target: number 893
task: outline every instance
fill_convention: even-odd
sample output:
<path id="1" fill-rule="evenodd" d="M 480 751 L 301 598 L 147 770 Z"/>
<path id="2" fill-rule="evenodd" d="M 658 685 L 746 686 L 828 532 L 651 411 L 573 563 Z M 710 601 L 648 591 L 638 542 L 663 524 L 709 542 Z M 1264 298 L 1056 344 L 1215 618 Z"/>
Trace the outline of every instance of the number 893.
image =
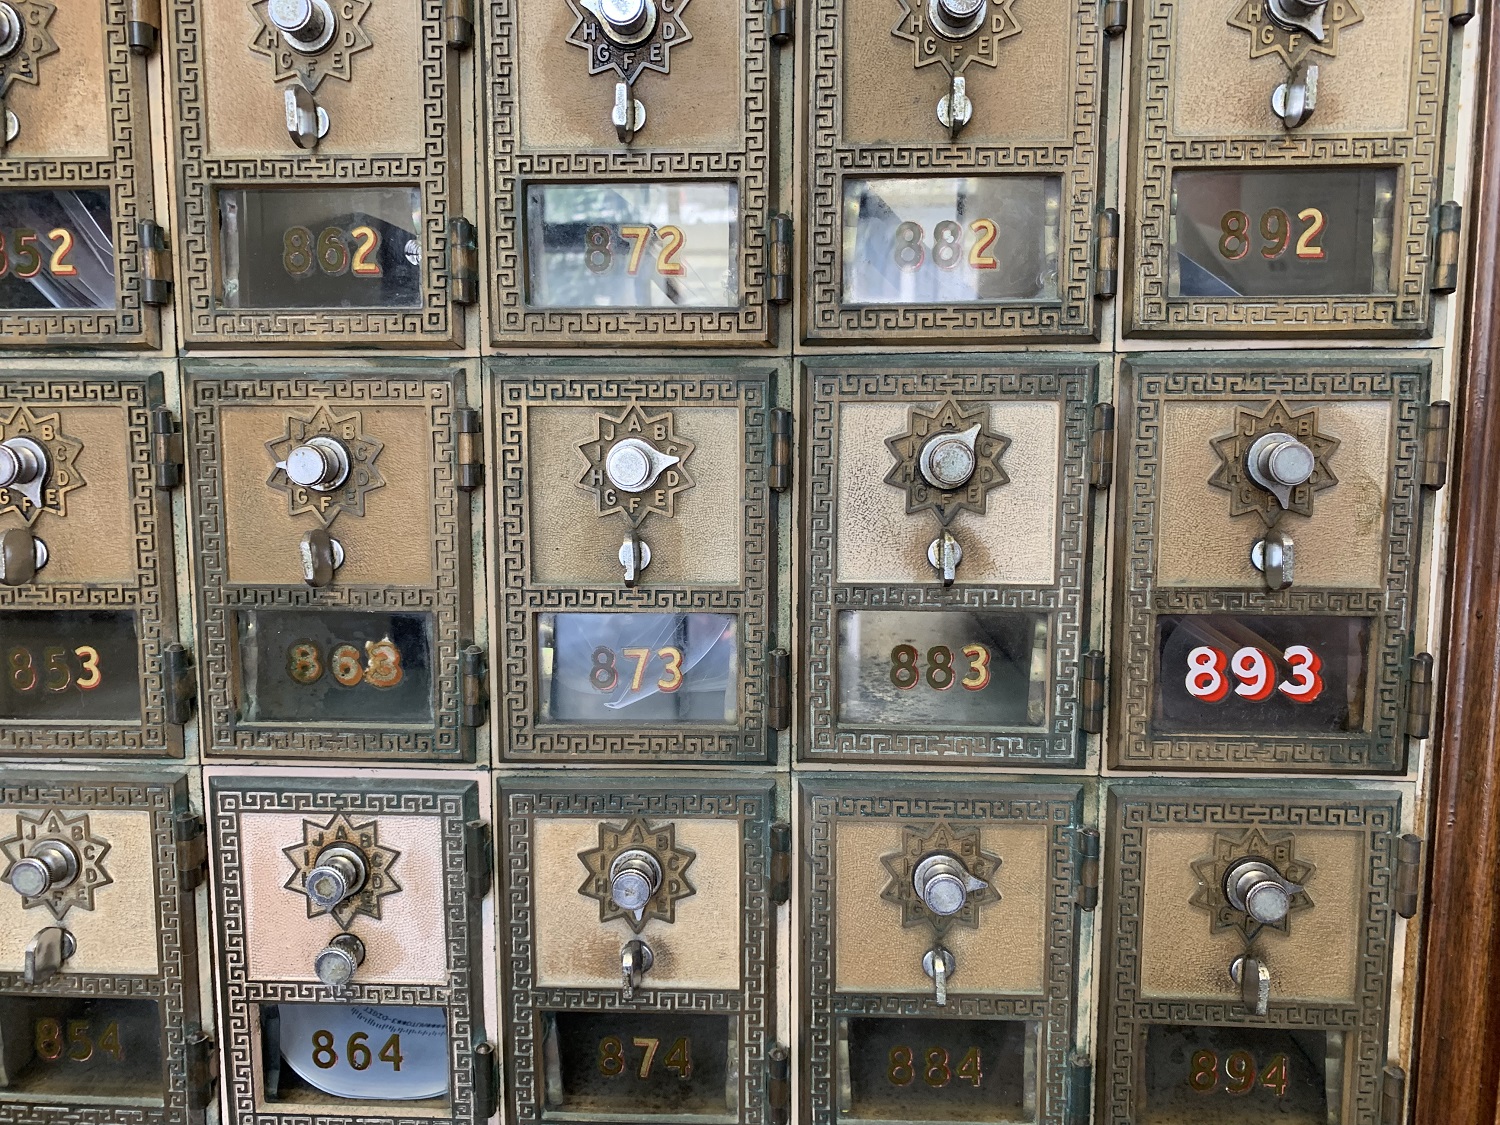
<path id="1" fill-rule="evenodd" d="M 1226 668 L 1239 682 L 1233 689 L 1236 695 L 1253 702 L 1266 700 L 1278 691 L 1294 702 L 1305 704 L 1313 702 L 1323 693 L 1324 682 L 1320 674 L 1323 661 L 1306 645 L 1292 645 L 1285 650 L 1282 657 L 1291 670 L 1291 677 L 1278 685 L 1273 661 L 1267 653 L 1254 647 L 1241 647 L 1230 658 L 1220 649 L 1209 646 L 1200 646 L 1190 650 L 1185 685 L 1189 695 L 1208 703 L 1216 703 L 1226 698 L 1231 687 Z"/>

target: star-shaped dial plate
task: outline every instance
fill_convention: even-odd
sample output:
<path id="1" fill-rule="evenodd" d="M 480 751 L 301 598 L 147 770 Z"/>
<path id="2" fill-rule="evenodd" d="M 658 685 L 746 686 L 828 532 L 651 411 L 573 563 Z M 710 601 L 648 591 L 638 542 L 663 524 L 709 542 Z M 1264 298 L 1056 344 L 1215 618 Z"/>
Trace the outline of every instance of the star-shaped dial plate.
<path id="1" fill-rule="evenodd" d="M 566 0 L 576 19 L 565 41 L 588 52 L 590 76 L 613 71 L 628 85 L 633 85 L 644 71 L 651 70 L 664 74 L 669 74 L 671 51 L 692 40 L 692 34 L 681 17 L 690 0 L 657 0 L 657 16 L 655 28 L 644 41 L 628 46 L 621 45 L 608 36 L 600 19 L 579 0 Z"/>
<path id="2" fill-rule="evenodd" d="M 91 912 L 95 906 L 95 892 L 114 882 L 101 863 L 111 846 L 108 842 L 92 835 L 88 813 L 72 816 L 59 808 L 46 808 L 37 815 L 17 814 L 15 835 L 0 841 L 0 851 L 8 861 L 0 880 L 9 883 L 11 866 L 25 858 L 36 845 L 49 840 L 63 843 L 76 857 L 78 867 L 75 876 L 64 886 L 57 886 L 39 896 L 22 898 L 24 909 L 44 907 L 60 922 L 73 907 Z"/>
<path id="3" fill-rule="evenodd" d="M 696 484 L 686 465 L 697 446 L 676 432 L 673 413 L 647 414 L 639 405 L 632 405 L 617 417 L 601 414 L 595 418 L 595 437 L 577 446 L 588 466 L 578 480 L 579 487 L 595 495 L 601 518 L 620 512 L 634 528 L 639 528 L 652 512 L 671 519 L 678 496 Z M 641 456 L 631 458 L 640 468 L 640 479 L 651 478 L 645 486 L 633 491 L 618 486 L 611 476 L 611 452 L 624 441 L 648 446 L 649 467 Z"/>
<path id="4" fill-rule="evenodd" d="M 890 876 L 890 881 L 881 894 L 881 899 L 901 908 L 903 928 L 928 924 L 939 937 L 954 927 L 978 929 L 981 907 L 1000 901 L 1000 895 L 993 884 L 1002 862 L 1000 857 L 983 851 L 980 828 L 974 826 L 954 828 L 941 819 L 928 830 L 903 825 L 901 850 L 882 857 L 881 861 Z M 934 854 L 955 856 L 973 878 L 984 884 L 982 889 L 970 891 L 962 908 L 954 914 L 945 916 L 934 913 L 922 901 L 914 884 L 916 869 L 923 859 Z"/>
<path id="5" fill-rule="evenodd" d="M 1339 483 L 1328 463 L 1341 442 L 1318 431 L 1317 411 L 1313 408 L 1293 414 L 1282 400 L 1276 399 L 1259 415 L 1253 409 L 1237 408 L 1233 432 L 1213 439 L 1210 443 L 1221 461 L 1209 484 L 1230 493 L 1230 517 L 1257 513 L 1268 528 L 1276 525 L 1286 510 L 1308 518 L 1312 515 L 1314 494 Z M 1261 436 L 1276 432 L 1289 434 L 1308 448 L 1315 458 L 1315 469 L 1307 482 L 1290 489 L 1288 505 L 1284 509 L 1275 495 L 1255 482 L 1250 476 L 1247 461 L 1251 448 Z"/>
<path id="6" fill-rule="evenodd" d="M 599 847 L 579 853 L 579 858 L 589 874 L 579 888 L 580 894 L 598 901 L 601 924 L 621 919 L 636 933 L 642 932 L 651 920 L 656 919 L 668 924 L 674 922 L 677 902 L 697 893 L 685 874 L 697 856 L 694 852 L 675 843 L 675 825 L 669 823 L 653 827 L 644 818 L 634 818 L 622 825 L 599 824 Z M 660 884 L 637 915 L 617 905 L 611 895 L 612 868 L 621 854 L 633 850 L 649 852 L 661 869 Z"/>
<path id="7" fill-rule="evenodd" d="M 67 495 L 87 483 L 76 465 L 83 448 L 82 442 L 65 434 L 60 413 L 38 414 L 25 405 L 16 407 L 7 414 L 0 412 L 0 442 L 15 438 L 26 438 L 43 448 L 48 459 L 48 471 L 31 484 L 0 488 L 0 514 L 11 512 L 16 514 L 33 526 L 44 511 L 66 517 Z"/>
<path id="8" fill-rule="evenodd" d="M 989 13 L 982 27 L 972 35 L 960 40 L 951 40 L 932 32 L 928 16 L 929 0 L 896 0 L 901 15 L 892 30 L 894 36 L 911 44 L 915 69 L 939 63 L 951 74 L 962 74 L 972 62 L 995 69 L 999 63 L 999 43 L 1022 33 L 1022 29 L 1014 12 L 1015 0 L 988 0 Z"/>
<path id="9" fill-rule="evenodd" d="M 896 462 L 884 482 L 906 492 L 906 514 L 913 515 L 930 509 L 943 527 L 949 526 L 960 512 L 966 510 L 982 516 L 986 512 L 988 494 L 994 489 L 1008 483 L 1010 478 L 999 463 L 1011 440 L 987 429 L 988 410 L 982 405 L 967 411 L 951 397 L 944 400 L 935 412 L 929 413 L 917 407 L 911 407 L 908 429 L 900 435 L 886 439 L 886 444 Z M 974 470 L 966 483 L 957 489 L 946 490 L 935 487 L 922 472 L 921 457 L 924 448 L 935 435 L 946 433 L 962 434 L 978 426 L 978 432 L 974 440 Z"/>
<path id="10" fill-rule="evenodd" d="M 283 887 L 306 896 L 306 879 L 316 867 L 324 850 L 336 844 L 357 850 L 365 861 L 366 877 L 360 890 L 330 909 L 319 906 L 309 897 L 306 902 L 308 919 L 330 914 L 343 930 L 348 931 L 360 915 L 378 920 L 382 917 L 382 899 L 403 890 L 391 872 L 400 855 L 399 851 L 380 844 L 378 821 L 355 823 L 347 814 L 339 813 L 325 824 L 303 821 L 303 841 L 283 849 L 283 853 L 292 864 L 293 870 Z"/>
<path id="11" fill-rule="evenodd" d="M 1215 833 L 1212 854 L 1191 863 L 1200 885 L 1189 901 L 1192 905 L 1207 912 L 1211 915 L 1211 932 L 1217 934 L 1230 929 L 1239 932 L 1247 943 L 1254 940 L 1264 928 L 1288 935 L 1292 914 L 1313 907 L 1314 902 L 1304 888 L 1290 894 L 1290 909 L 1280 922 L 1267 924 L 1259 922 L 1230 903 L 1226 894 L 1225 877 L 1231 867 L 1241 859 L 1258 858 L 1271 864 L 1286 881 L 1303 888 L 1315 872 L 1315 866 L 1295 858 L 1295 838 L 1290 832 L 1268 833 L 1255 826 L 1239 834 Z"/>
<path id="12" fill-rule="evenodd" d="M 40 86 L 40 60 L 57 53 L 60 48 L 48 27 L 56 11 L 56 6 L 43 0 L 9 0 L 19 19 L 21 26 L 20 40 L 15 50 L 0 62 L 0 99 L 9 92 L 12 85 L 19 82 L 35 86 Z"/>
<path id="13" fill-rule="evenodd" d="M 356 517 L 363 516 L 366 494 L 384 486 L 385 482 L 376 464 L 384 444 L 365 433 L 360 411 L 338 416 L 324 403 L 308 418 L 288 415 L 286 435 L 266 443 L 274 468 L 266 484 L 288 496 L 288 512 L 293 517 L 306 513 L 314 514 L 327 529 L 342 511 Z M 311 438 L 321 436 L 336 438 L 348 452 L 349 465 L 347 478 L 339 488 L 325 492 L 301 486 L 290 480 L 282 466 L 293 449 Z"/>
<path id="14" fill-rule="evenodd" d="M 314 53 L 304 53 L 290 46 L 285 35 L 271 22 L 267 10 L 270 0 L 251 0 L 250 8 L 256 27 L 250 43 L 251 50 L 272 60 L 274 67 L 274 81 L 279 83 L 296 77 L 309 92 L 315 92 L 326 76 L 352 82 L 352 56 L 373 46 L 373 41 L 362 25 L 372 0 L 341 0 L 330 5 L 336 24 L 325 48 Z"/>
<path id="15" fill-rule="evenodd" d="M 1336 56 L 1341 31 L 1362 23 L 1364 17 L 1355 0 L 1331 0 L 1323 11 L 1324 38 L 1321 42 L 1310 33 L 1281 26 L 1271 15 L 1269 0 L 1241 0 L 1227 20 L 1229 25 L 1250 33 L 1250 58 L 1255 59 L 1271 55 L 1279 55 L 1289 69 L 1294 69 L 1313 52 L 1330 58 Z"/>

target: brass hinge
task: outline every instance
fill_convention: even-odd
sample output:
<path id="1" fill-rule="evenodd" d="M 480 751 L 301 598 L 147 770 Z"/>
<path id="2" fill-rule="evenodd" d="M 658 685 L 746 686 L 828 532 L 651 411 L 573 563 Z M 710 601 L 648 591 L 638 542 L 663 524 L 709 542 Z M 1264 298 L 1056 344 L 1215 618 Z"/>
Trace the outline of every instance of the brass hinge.
<path id="1" fill-rule="evenodd" d="M 792 852 L 792 829 L 789 823 L 779 822 L 771 825 L 771 861 L 770 892 L 773 902 L 779 905 L 787 903 L 790 897 Z"/>
<path id="2" fill-rule="evenodd" d="M 768 1067 L 769 1071 L 768 1098 L 773 1125 L 788 1125 L 790 1109 L 790 1062 L 788 1049 L 778 1044 L 768 1052 Z"/>
<path id="3" fill-rule="evenodd" d="M 1075 847 L 1078 856 L 1075 901 L 1082 910 L 1091 911 L 1097 907 L 1099 899 L 1099 884 L 1101 845 L 1100 832 L 1094 828 L 1079 828 L 1074 831 Z"/>
<path id="4" fill-rule="evenodd" d="M 791 486 L 793 450 L 793 416 L 790 410 L 777 408 L 772 410 L 770 422 L 771 438 L 769 483 L 772 490 L 779 493 L 784 492 Z"/>
<path id="5" fill-rule="evenodd" d="M 468 219 L 460 217 L 450 220 L 448 227 L 448 267 L 451 299 L 456 305 L 467 306 L 477 303 L 479 292 L 477 232 L 473 223 Z"/>
<path id="6" fill-rule="evenodd" d="M 1069 1058 L 1067 1113 L 1067 1125 L 1086 1125 L 1090 1119 L 1092 1085 L 1092 1065 L 1088 1056 L 1082 1052 L 1075 1051 Z"/>
<path id="7" fill-rule="evenodd" d="M 791 298 L 793 244 L 793 223 L 790 214 L 778 213 L 771 218 L 771 236 L 769 276 L 769 301 L 779 305 L 788 303 Z"/>
<path id="8" fill-rule="evenodd" d="M 189 1115 L 199 1120 L 213 1102 L 218 1076 L 218 1059 L 213 1038 L 207 1031 L 195 1024 L 188 1028 L 184 1049 L 187 1078 L 187 1095 Z"/>
<path id="9" fill-rule="evenodd" d="M 474 1121 L 484 1122 L 499 1113 L 500 1065 L 494 1046 L 485 1041 L 474 1048 L 473 1057 L 474 1079 Z"/>
<path id="10" fill-rule="evenodd" d="M 1407 1076 L 1403 1068 L 1393 1065 L 1387 1065 L 1382 1073 L 1380 1117 L 1381 1125 L 1400 1125 L 1405 1110 Z"/>
<path id="11" fill-rule="evenodd" d="M 769 727 L 775 731 L 785 731 L 790 727 L 791 717 L 791 663 L 789 651 L 777 648 L 771 652 L 769 659 L 769 682 L 767 706 Z"/>
<path id="12" fill-rule="evenodd" d="M 1115 409 L 1111 404 L 1099 403 L 1094 410 L 1091 444 L 1091 463 L 1090 484 L 1097 489 L 1108 489 L 1112 483 L 1115 441 Z"/>
<path id="13" fill-rule="evenodd" d="M 1103 652 L 1093 651 L 1083 655 L 1080 664 L 1080 705 L 1079 728 L 1086 733 L 1095 734 L 1102 733 L 1106 680 L 1105 658 Z"/>
<path id="14" fill-rule="evenodd" d="M 171 261 L 165 228 L 153 220 L 142 220 L 138 227 L 143 266 L 142 300 L 148 306 L 165 306 L 171 302 L 173 289 Z"/>
<path id="15" fill-rule="evenodd" d="M 461 408 L 456 411 L 455 422 L 458 466 L 457 487 L 467 492 L 480 488 L 484 479 L 484 471 L 481 411 L 471 408 Z"/>
<path id="16" fill-rule="evenodd" d="M 1118 210 L 1110 208 L 1099 213 L 1096 222 L 1096 270 L 1095 297 L 1102 299 L 1112 299 L 1117 295 L 1119 278 L 1119 256 L 1120 218 Z"/>
<path id="17" fill-rule="evenodd" d="M 793 38 L 795 31 L 795 0 L 772 0 L 770 18 L 770 37 L 773 43 L 785 44 Z"/>
<path id="18" fill-rule="evenodd" d="M 484 649 L 471 643 L 461 651 L 461 724 L 466 728 L 475 729 L 483 726 L 488 717 L 488 700 L 486 682 L 486 665 Z"/>
<path id="19" fill-rule="evenodd" d="M 143 56 L 153 53 L 157 48 L 160 36 L 161 18 L 160 0 L 130 0 L 127 17 L 127 44 L 132 53 Z"/>
<path id="20" fill-rule="evenodd" d="M 1462 206 L 1455 201 L 1446 201 L 1439 206 L 1437 216 L 1437 229 L 1434 253 L 1433 278 L 1430 288 L 1434 293 L 1443 294 L 1454 292 L 1457 288 L 1461 250 Z"/>
<path id="21" fill-rule="evenodd" d="M 1464 25 L 1476 14 L 1476 0 L 1452 0 L 1450 11 L 1450 22 L 1454 25 Z"/>
<path id="22" fill-rule="evenodd" d="M 173 835 L 175 844 L 177 868 L 177 883 L 183 891 L 191 891 L 201 885 L 206 878 L 208 855 L 208 848 L 205 821 L 200 815 L 187 811 L 176 813 L 173 822 Z"/>
<path id="23" fill-rule="evenodd" d="M 1423 438 L 1421 481 L 1423 487 L 1438 491 L 1445 486 L 1448 472 L 1448 455 L 1451 419 L 1451 403 L 1444 401 L 1429 404 Z"/>
<path id="24" fill-rule="evenodd" d="M 153 468 L 156 489 L 169 490 L 177 487 L 181 484 L 184 459 L 184 437 L 170 409 L 165 406 L 158 406 L 153 410 L 151 423 Z"/>
<path id="25" fill-rule="evenodd" d="M 186 723 L 192 712 L 197 693 L 196 679 L 187 650 L 180 644 L 171 644 L 163 650 L 163 676 L 165 692 L 165 720 L 168 724 L 180 726 Z"/>
<path id="26" fill-rule="evenodd" d="M 1395 895 L 1395 911 L 1401 917 L 1407 919 L 1414 917 L 1417 911 L 1419 894 L 1423 841 L 1419 836 L 1409 833 L 1398 837 L 1396 850 Z"/>
<path id="27" fill-rule="evenodd" d="M 466 50 L 473 46 L 475 25 L 473 0 L 445 0 L 444 24 L 447 43 L 449 47 L 459 50 Z"/>
<path id="28" fill-rule="evenodd" d="M 467 875 L 467 890 L 471 901 L 476 902 L 483 899 L 490 889 L 492 881 L 492 838 L 489 824 L 481 819 L 465 823 L 465 836 Z"/>
<path id="29" fill-rule="evenodd" d="M 1432 682 L 1433 658 L 1429 653 L 1419 653 L 1411 661 L 1406 706 L 1406 733 L 1411 739 L 1426 739 L 1430 735 L 1433 704 L 1433 686 Z"/>
<path id="30" fill-rule="evenodd" d="M 1129 7 L 1128 0 L 1102 0 L 1102 25 L 1107 36 L 1114 37 L 1121 35 L 1126 29 L 1128 25 Z"/>

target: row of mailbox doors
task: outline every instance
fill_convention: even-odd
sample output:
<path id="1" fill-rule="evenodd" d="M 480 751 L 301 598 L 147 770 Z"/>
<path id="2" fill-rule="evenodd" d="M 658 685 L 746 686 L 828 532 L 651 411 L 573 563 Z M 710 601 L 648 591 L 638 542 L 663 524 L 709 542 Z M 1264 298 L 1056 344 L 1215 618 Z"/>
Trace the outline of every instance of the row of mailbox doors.
<path id="1" fill-rule="evenodd" d="M 850 0 L 562 0 L 525 9 L 509 0 L 108 0 L 0 0 L 0 332 L 15 346 L 159 346 L 158 306 L 175 302 L 187 346 L 371 345 L 423 348 L 477 343 L 464 311 L 485 296 L 491 345 L 773 344 L 780 305 L 801 291 L 803 337 L 812 342 L 1083 342 L 1099 335 L 1098 301 L 1115 296 L 1123 262 L 1122 320 L 1131 334 L 1426 337 L 1435 294 L 1454 289 L 1461 210 L 1447 198 L 1444 142 L 1458 37 L 1473 0 L 1266 0 L 1142 1 Z M 1132 9 L 1124 216 L 1105 197 L 1109 43 Z M 153 124 L 166 119 L 166 153 L 151 152 Z M 798 223 L 778 209 L 796 195 L 807 201 Z M 155 198 L 155 173 L 170 184 L 170 207 Z"/>
<path id="2" fill-rule="evenodd" d="M 1432 659 L 1415 651 L 1422 526 L 1446 462 L 1448 405 L 1428 402 L 1431 357 L 1364 354 L 1138 357 L 1122 365 L 1116 404 L 1097 401 L 1100 362 L 1002 356 L 840 360 L 792 366 L 736 360 L 620 364 L 595 361 L 185 363 L 180 421 L 164 404 L 164 377 L 129 365 L 11 364 L 0 379 L 0 753 L 12 757 L 176 757 L 197 689 L 204 757 L 398 763 L 488 761 L 475 731 L 489 721 L 497 757 L 514 762 L 775 762 L 779 732 L 793 728 L 801 759 L 1076 768 L 1110 705 L 1109 763 L 1120 768 L 1403 773 L 1409 739 L 1427 736 Z M 176 630 L 172 487 L 184 484 L 195 622 L 191 655 Z M 474 643 L 474 521 L 483 522 L 494 633 L 488 650 Z M 781 541 L 789 537 L 798 586 L 791 626 L 777 620 Z M 1102 606 L 1113 496 L 1112 651 L 1106 661 Z"/>
<path id="3" fill-rule="evenodd" d="M 1401 834 L 1401 793 L 1332 782 L 1285 789 L 1113 782 L 1102 832 L 1087 825 L 1085 787 L 1057 780 L 967 781 L 960 796 L 932 779 L 798 780 L 800 923 L 790 951 L 777 952 L 777 909 L 792 893 L 786 783 L 707 774 L 586 779 L 547 774 L 500 780 L 492 841 L 485 781 L 457 776 L 371 780 L 208 770 L 206 819 L 188 812 L 188 779 L 175 774 L 6 773 L 0 799 L 0 1120 L 17 1125 L 198 1123 L 219 1079 L 228 1123 L 487 1121 L 501 1106 L 510 1122 L 785 1123 L 794 1072 L 805 1122 L 1084 1122 L 1098 1123 L 1281 1120 L 1312 1125 L 1399 1119 L 1405 1075 L 1385 1060 L 1393 948 L 1416 907 L 1418 838 Z M 1077 1050 L 1080 934 L 1098 927 L 1102 949 L 1093 1055 Z M 209 916 L 215 934 L 219 1042 L 198 1007 L 198 925 Z M 779 961 L 791 964 L 801 1014 L 797 1065 L 778 1038 Z M 488 933 L 499 935 L 490 971 Z"/>

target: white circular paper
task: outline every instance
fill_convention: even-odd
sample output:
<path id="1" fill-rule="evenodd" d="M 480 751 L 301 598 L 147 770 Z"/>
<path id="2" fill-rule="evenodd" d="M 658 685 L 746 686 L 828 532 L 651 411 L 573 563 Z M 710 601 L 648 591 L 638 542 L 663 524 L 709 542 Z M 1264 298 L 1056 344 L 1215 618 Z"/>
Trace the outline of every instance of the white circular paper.
<path id="1" fill-rule="evenodd" d="M 445 1009 L 327 1004 L 293 1004 L 280 1007 L 280 1044 L 283 1058 L 302 1079 L 323 1092 L 342 1098 L 412 1100 L 445 1096 L 448 1092 L 450 1067 Z M 315 1066 L 313 1036 L 322 1030 L 331 1033 L 336 1061 L 330 1067 Z M 358 1071 L 349 1062 L 349 1040 L 361 1032 L 366 1037 L 359 1042 L 370 1052 L 370 1065 Z M 378 1056 L 393 1034 L 399 1036 L 400 1071 Z M 328 1052 L 319 1052 L 319 1059 L 327 1061 Z"/>

